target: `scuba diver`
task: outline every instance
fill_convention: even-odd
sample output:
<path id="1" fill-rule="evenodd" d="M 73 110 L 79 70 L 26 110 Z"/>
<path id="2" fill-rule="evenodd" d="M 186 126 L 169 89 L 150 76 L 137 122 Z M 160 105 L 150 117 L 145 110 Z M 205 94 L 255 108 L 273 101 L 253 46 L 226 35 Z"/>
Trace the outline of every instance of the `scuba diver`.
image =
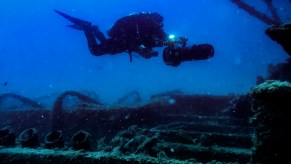
<path id="1" fill-rule="evenodd" d="M 191 47 L 186 47 L 187 38 L 183 37 L 176 38 L 172 35 L 168 38 L 163 29 L 163 18 L 159 13 L 142 12 L 123 17 L 117 20 L 111 29 L 107 33 L 110 38 L 106 38 L 103 33 L 99 30 L 98 26 L 94 25 L 90 22 L 73 17 L 57 10 L 54 11 L 74 24 L 68 26 L 68 27 L 84 31 L 87 41 L 89 49 L 92 55 L 99 56 L 107 54 L 111 54 L 112 55 L 127 52 L 130 57 L 130 62 L 132 62 L 132 53 L 134 52 L 147 59 L 158 56 L 158 52 L 153 50 L 153 48 L 167 46 L 163 51 L 163 59 L 166 65 L 177 66 L 183 61 L 202 60 L 213 57 L 214 53 L 214 49 L 212 45 L 208 44 L 194 45 Z M 100 41 L 97 44 L 96 38 Z"/>

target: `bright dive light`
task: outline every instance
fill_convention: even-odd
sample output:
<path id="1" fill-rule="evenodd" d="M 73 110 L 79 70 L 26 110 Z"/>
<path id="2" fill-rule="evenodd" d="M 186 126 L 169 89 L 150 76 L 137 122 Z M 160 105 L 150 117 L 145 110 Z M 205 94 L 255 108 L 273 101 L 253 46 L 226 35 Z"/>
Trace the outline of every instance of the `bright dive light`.
<path id="1" fill-rule="evenodd" d="M 175 37 L 175 35 L 171 34 L 170 36 L 169 34 L 169 39 L 174 39 Z"/>

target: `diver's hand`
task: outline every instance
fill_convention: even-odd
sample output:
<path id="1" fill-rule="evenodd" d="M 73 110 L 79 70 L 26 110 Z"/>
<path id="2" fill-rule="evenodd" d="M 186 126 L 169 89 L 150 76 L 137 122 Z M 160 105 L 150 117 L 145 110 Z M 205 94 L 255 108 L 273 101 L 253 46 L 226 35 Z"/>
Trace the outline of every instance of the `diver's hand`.
<path id="1" fill-rule="evenodd" d="M 156 51 L 154 51 L 150 48 L 141 47 L 144 45 L 140 46 L 137 52 L 139 55 L 147 59 L 149 59 L 149 58 L 158 56 L 158 52 Z"/>

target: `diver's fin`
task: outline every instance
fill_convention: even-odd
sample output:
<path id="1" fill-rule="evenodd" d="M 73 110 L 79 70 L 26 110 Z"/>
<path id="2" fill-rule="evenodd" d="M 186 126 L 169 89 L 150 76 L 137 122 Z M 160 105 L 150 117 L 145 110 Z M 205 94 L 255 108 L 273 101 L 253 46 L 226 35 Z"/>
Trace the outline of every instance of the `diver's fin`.
<path id="1" fill-rule="evenodd" d="M 64 13 L 57 10 L 53 10 L 60 15 L 73 23 L 73 25 L 68 25 L 69 27 L 79 30 L 83 30 L 87 28 L 91 27 L 91 22 L 86 21 L 70 16 Z"/>

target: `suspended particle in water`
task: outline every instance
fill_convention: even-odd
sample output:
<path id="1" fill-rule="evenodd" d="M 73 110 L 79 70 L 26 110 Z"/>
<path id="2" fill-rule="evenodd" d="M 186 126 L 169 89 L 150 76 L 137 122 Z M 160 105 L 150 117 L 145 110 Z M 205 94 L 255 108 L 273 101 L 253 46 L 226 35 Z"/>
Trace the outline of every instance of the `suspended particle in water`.
<path id="1" fill-rule="evenodd" d="M 176 100 L 172 98 L 171 97 L 168 101 L 169 104 L 172 105 L 176 103 Z"/>

